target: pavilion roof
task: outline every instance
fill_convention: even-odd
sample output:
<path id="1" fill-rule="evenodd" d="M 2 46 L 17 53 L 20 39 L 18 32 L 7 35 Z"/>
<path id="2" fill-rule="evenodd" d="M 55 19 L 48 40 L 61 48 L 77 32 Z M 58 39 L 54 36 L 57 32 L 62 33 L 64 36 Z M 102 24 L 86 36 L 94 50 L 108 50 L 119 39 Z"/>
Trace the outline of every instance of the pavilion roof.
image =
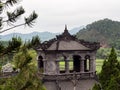
<path id="1" fill-rule="evenodd" d="M 42 50 L 51 51 L 51 50 L 53 51 L 56 50 L 54 51 L 58 50 L 58 51 L 62 50 L 66 51 L 71 50 L 96 50 L 100 48 L 100 43 L 94 42 L 85 42 L 87 41 L 77 39 L 75 36 L 71 35 L 70 34 L 67 29 L 67 26 L 65 26 L 65 30 L 64 31 L 61 35 L 57 35 L 56 38 L 52 39 L 48 41 L 46 41 L 40 44 L 39 48 L 36 50 Z"/>

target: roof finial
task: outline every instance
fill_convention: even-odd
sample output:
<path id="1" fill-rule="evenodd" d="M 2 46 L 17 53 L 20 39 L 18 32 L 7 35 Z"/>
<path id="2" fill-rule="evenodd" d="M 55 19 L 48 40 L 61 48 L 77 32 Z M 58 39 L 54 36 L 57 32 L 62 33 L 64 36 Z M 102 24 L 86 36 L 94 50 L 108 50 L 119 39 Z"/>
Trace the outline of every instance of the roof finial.
<path id="1" fill-rule="evenodd" d="M 67 25 L 65 23 L 65 29 L 63 34 L 65 35 L 69 35 L 68 28 L 67 30 Z"/>
<path id="2" fill-rule="evenodd" d="M 67 25 L 65 23 L 65 30 L 67 30 Z"/>

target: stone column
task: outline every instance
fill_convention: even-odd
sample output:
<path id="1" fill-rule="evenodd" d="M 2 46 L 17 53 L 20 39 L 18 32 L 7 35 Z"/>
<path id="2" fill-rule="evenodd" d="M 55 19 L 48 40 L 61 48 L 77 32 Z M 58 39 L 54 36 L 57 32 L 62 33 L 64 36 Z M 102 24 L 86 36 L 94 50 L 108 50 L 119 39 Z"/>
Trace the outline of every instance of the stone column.
<path id="1" fill-rule="evenodd" d="M 86 73 L 87 69 L 87 59 L 85 59 L 84 62 L 84 70 Z"/>
<path id="2" fill-rule="evenodd" d="M 65 72 L 68 73 L 69 73 L 69 59 L 67 59 L 69 58 L 65 59 Z"/>
<path id="3" fill-rule="evenodd" d="M 90 71 L 91 71 L 95 72 L 96 70 L 96 65 L 95 56 L 92 56 L 90 59 Z"/>
<path id="4" fill-rule="evenodd" d="M 59 63 L 60 60 L 57 59 L 56 62 L 57 67 L 56 65 L 57 69 L 57 74 L 61 73 L 60 72 L 60 68 Z"/>
<path id="5" fill-rule="evenodd" d="M 38 58 L 37 63 L 38 70 L 40 70 L 40 60 Z"/>
<path id="6" fill-rule="evenodd" d="M 43 70 L 44 75 L 46 72 L 46 61 L 48 60 L 44 59 L 43 60 L 43 67 L 44 65 Z"/>
<path id="7" fill-rule="evenodd" d="M 92 71 L 93 71 L 93 59 L 90 59 L 89 62 L 89 70 Z"/>
<path id="8" fill-rule="evenodd" d="M 97 57 L 93 56 L 93 70 L 95 73 L 96 69 L 96 58 Z"/>
<path id="9" fill-rule="evenodd" d="M 94 77 L 95 75 L 96 67 L 95 56 L 92 56 L 90 59 L 90 70 L 92 73 L 91 72 L 91 77 Z"/>
<path id="10" fill-rule="evenodd" d="M 84 72 L 84 60 L 85 60 L 82 56 L 80 64 L 80 72 Z"/>

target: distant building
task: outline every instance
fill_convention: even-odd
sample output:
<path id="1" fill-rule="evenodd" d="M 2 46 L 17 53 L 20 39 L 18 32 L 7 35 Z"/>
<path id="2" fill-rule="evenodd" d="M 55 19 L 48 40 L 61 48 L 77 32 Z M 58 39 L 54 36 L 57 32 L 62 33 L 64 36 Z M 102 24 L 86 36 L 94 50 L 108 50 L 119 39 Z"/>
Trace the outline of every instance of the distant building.
<path id="1" fill-rule="evenodd" d="M 43 73 L 39 74 L 42 75 L 42 79 L 47 90 L 88 90 L 91 88 L 92 88 L 96 81 L 95 79 L 96 75 L 96 66 L 95 62 L 96 56 L 96 52 L 100 47 L 100 43 L 92 42 L 87 42 L 83 40 L 79 40 L 74 36 L 70 35 L 67 29 L 67 26 L 65 26 L 65 28 L 64 32 L 60 35 L 56 36 L 57 37 L 53 39 L 48 41 L 43 42 L 36 50 L 38 54 L 38 69 L 43 69 Z"/>

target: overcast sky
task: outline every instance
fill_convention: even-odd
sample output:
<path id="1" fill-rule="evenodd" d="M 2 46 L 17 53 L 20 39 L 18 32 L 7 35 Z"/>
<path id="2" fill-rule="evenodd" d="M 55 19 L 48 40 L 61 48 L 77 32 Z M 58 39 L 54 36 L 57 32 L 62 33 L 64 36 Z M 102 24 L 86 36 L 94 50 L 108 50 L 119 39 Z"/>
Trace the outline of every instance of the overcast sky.
<path id="1" fill-rule="evenodd" d="M 36 22 L 34 27 L 32 28 L 28 28 L 23 27 L 14 29 L 9 32 L 7 32 L 5 33 L 16 32 L 28 33 L 30 32 L 37 31 L 41 32 L 43 31 L 58 32 L 62 32 L 66 23 L 68 25 L 68 29 L 71 29 L 75 27 L 86 26 L 86 25 L 98 20 L 102 19 L 107 18 L 114 20 L 120 21 L 120 0 L 23 0 L 21 3 L 21 5 L 25 8 L 26 12 L 26 16 L 31 13 L 34 9 L 35 10 L 37 14 L 38 12 L 39 17 Z"/>

